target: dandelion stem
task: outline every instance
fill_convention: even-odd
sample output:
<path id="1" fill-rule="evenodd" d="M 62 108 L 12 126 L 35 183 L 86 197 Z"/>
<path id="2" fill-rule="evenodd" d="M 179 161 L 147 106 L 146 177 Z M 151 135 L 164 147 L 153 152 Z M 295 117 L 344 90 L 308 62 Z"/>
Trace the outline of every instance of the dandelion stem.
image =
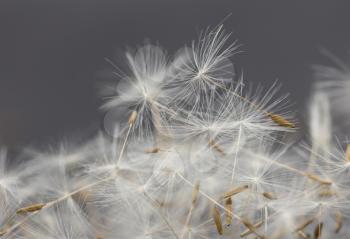
<path id="1" fill-rule="evenodd" d="M 188 230 L 188 226 L 189 226 L 193 211 L 194 210 L 198 195 L 199 189 L 199 183 L 198 181 L 195 185 L 192 195 L 192 199 L 191 206 L 188 213 L 184 226 L 184 228 L 182 234 L 180 238 L 182 239 L 186 237 L 185 236 Z"/>
<path id="2" fill-rule="evenodd" d="M 124 157 L 123 156 L 128 139 L 132 128 L 135 123 L 137 115 L 137 112 L 135 111 L 133 111 L 130 116 L 128 122 L 129 124 L 126 136 L 125 137 L 122 147 L 120 152 L 116 166 L 118 167 L 122 157 Z"/>
<path id="3" fill-rule="evenodd" d="M 264 233 L 265 231 L 264 235 L 267 236 L 268 222 L 268 209 L 267 204 L 265 204 L 264 209 L 264 215 L 265 219 L 264 226 Z"/>
<path id="4" fill-rule="evenodd" d="M 238 135 L 236 148 L 235 150 L 234 163 L 232 171 L 231 180 L 231 184 L 233 183 L 234 177 L 236 166 L 238 160 L 237 156 L 238 156 L 239 147 L 241 138 L 242 130 L 242 126 L 240 123 Z"/>
<path id="5" fill-rule="evenodd" d="M 156 210 L 157 213 L 167 225 L 168 227 L 177 239 L 179 239 L 179 238 L 176 232 L 167 219 L 159 210 Z M 160 206 L 158 202 L 154 200 L 145 192 L 144 191 L 144 196 L 150 200 L 152 202 L 158 205 L 159 206 Z"/>

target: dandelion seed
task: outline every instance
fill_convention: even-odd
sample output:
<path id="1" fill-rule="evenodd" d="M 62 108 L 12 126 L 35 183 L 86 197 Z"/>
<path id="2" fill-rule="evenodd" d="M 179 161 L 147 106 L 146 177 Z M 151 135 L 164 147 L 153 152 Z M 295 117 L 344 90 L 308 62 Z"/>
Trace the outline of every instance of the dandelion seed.
<path id="1" fill-rule="evenodd" d="M 277 199 L 276 195 L 270 192 L 263 192 L 262 195 L 266 198 L 270 200 L 276 200 Z"/>
<path id="2" fill-rule="evenodd" d="M 350 144 L 348 144 L 345 152 L 345 156 L 346 160 L 350 162 Z"/>
<path id="3" fill-rule="evenodd" d="M 319 194 L 320 197 L 331 197 L 336 195 L 337 193 L 335 191 L 328 188 L 329 189 L 326 189 L 322 190 Z"/>
<path id="4" fill-rule="evenodd" d="M 215 141 L 211 140 L 210 140 L 208 144 L 210 145 L 208 146 L 210 146 L 218 152 L 223 156 L 224 156 L 226 155 L 224 151 Z"/>
<path id="5" fill-rule="evenodd" d="M 129 123 L 135 124 L 135 128 L 139 130 L 139 135 L 143 137 L 152 135 L 152 131 L 156 126 L 160 130 L 162 122 L 161 112 L 168 111 L 166 106 L 164 106 L 161 102 L 166 103 L 168 98 L 163 89 L 168 76 L 168 64 L 166 54 L 160 47 L 146 44 L 144 46 L 139 48 L 135 53 L 131 52 L 127 52 L 126 57 L 128 63 L 130 74 L 121 73 L 117 73 L 118 78 L 121 78 L 118 84 L 108 88 L 117 89 L 110 92 L 104 92 L 108 100 L 106 102 L 102 107 L 103 109 L 110 110 L 114 109 L 118 107 L 126 112 L 131 109 L 135 110 L 129 119 Z M 160 106 L 163 111 L 160 112 Z M 136 111 L 138 116 L 136 117 Z"/>
<path id="6" fill-rule="evenodd" d="M 323 179 L 318 176 L 314 174 L 309 173 L 305 175 L 307 176 L 307 177 L 312 180 L 316 181 L 321 184 L 326 185 L 331 185 L 332 183 L 331 181 Z"/>
<path id="7" fill-rule="evenodd" d="M 240 234 L 240 237 L 245 237 L 251 234 L 252 233 L 254 232 L 248 228 L 249 229 L 247 229 Z M 257 229 L 263 225 L 264 224 L 264 220 L 263 222 L 262 220 L 258 222 L 253 225 L 253 227 Z"/>
<path id="8" fill-rule="evenodd" d="M 259 238 L 264 238 L 264 236 L 259 235 L 256 231 L 257 229 L 252 223 L 247 220 L 242 220 L 242 222 L 244 225 L 245 226 L 253 233 Z"/>
<path id="9" fill-rule="evenodd" d="M 19 214 L 23 214 L 31 212 L 35 212 L 40 210 L 46 205 L 42 203 L 37 203 L 39 204 L 36 204 L 25 207 L 18 209 L 16 213 Z"/>
<path id="10" fill-rule="evenodd" d="M 200 182 L 198 180 L 195 185 L 195 187 L 192 194 L 192 205 L 194 205 L 196 203 L 199 191 L 200 186 Z"/>
<path id="11" fill-rule="evenodd" d="M 3 236 L 7 234 L 7 229 L 1 229 L 0 232 L 0 236 Z"/>
<path id="12" fill-rule="evenodd" d="M 302 231 L 308 226 L 313 223 L 313 222 L 315 219 L 316 218 L 312 218 L 306 221 L 302 224 L 295 230 L 296 232 L 301 231 Z"/>
<path id="13" fill-rule="evenodd" d="M 268 116 L 277 124 L 283 127 L 290 128 L 295 128 L 295 124 L 294 124 L 286 119 L 280 115 L 269 113 L 268 112 Z"/>
<path id="14" fill-rule="evenodd" d="M 233 216 L 232 215 L 232 199 L 230 197 L 225 200 L 225 209 L 226 207 L 225 215 L 225 221 L 227 226 L 230 226 L 232 223 Z"/>
<path id="15" fill-rule="evenodd" d="M 228 58 L 234 54 L 239 47 L 234 42 L 225 47 L 230 35 L 225 33 L 222 24 L 212 30 L 208 29 L 202 33 L 197 41 L 193 41 L 191 48 L 185 48 L 179 53 L 175 59 L 173 69 L 173 76 L 174 80 L 169 83 L 174 92 L 174 98 L 183 102 L 190 102 L 195 105 L 200 103 L 200 95 L 208 93 L 216 88 L 216 84 L 223 85 L 228 82 L 231 82 L 234 72 L 233 65 Z"/>
<path id="16" fill-rule="evenodd" d="M 238 187 L 231 190 L 223 194 L 225 195 L 221 196 L 225 199 L 229 198 L 244 191 L 249 188 L 248 185 L 244 185 L 239 187 Z"/>
<path id="17" fill-rule="evenodd" d="M 314 230 L 314 238 L 317 239 L 321 237 L 323 227 L 323 223 L 322 222 L 318 224 L 317 224 Z"/>
<path id="18" fill-rule="evenodd" d="M 160 152 L 160 148 L 159 147 L 155 147 L 155 148 L 146 149 L 145 152 L 148 153 L 152 154 Z"/>
<path id="19" fill-rule="evenodd" d="M 299 231 L 297 232 L 300 237 L 301 235 L 301 238 L 305 239 L 309 239 L 310 237 L 310 235 L 303 232 L 303 231 Z"/>
<path id="20" fill-rule="evenodd" d="M 130 116 L 128 120 L 128 124 L 130 125 L 134 125 L 135 122 L 137 117 L 137 112 L 135 111 L 133 111 Z"/>
<path id="21" fill-rule="evenodd" d="M 336 211 L 335 219 L 336 225 L 335 232 L 336 234 L 339 233 L 342 228 L 343 224 L 343 218 L 342 214 L 338 211 L 337 213 Z"/>
<path id="22" fill-rule="evenodd" d="M 222 225 L 221 216 L 219 209 L 214 205 L 212 211 L 214 222 L 215 223 L 218 234 L 221 235 L 223 234 L 223 229 Z"/>

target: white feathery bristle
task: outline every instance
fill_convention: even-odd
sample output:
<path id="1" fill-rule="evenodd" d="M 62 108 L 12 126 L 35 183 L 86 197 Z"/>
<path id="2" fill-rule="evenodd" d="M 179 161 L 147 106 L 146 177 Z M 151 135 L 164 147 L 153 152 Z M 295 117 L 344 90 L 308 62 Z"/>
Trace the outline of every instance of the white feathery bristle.
<path id="1" fill-rule="evenodd" d="M 337 124 L 334 125 L 339 133 L 344 133 L 344 128 L 347 134 L 349 124 L 346 119 L 350 116 L 348 112 L 350 112 L 350 107 L 348 103 L 350 100 L 349 92 L 350 90 L 350 68 L 344 63 L 340 60 L 331 55 L 332 60 L 338 64 L 335 66 L 315 66 L 315 79 L 316 77 L 315 87 L 316 91 L 321 91 L 328 96 L 330 100 L 331 112 L 332 115 Z"/>
<path id="2" fill-rule="evenodd" d="M 316 153 L 328 152 L 331 146 L 332 130 L 331 114 L 328 96 L 322 92 L 316 92 L 313 96 L 309 108 L 309 120 L 310 130 L 311 142 L 313 149 Z"/>

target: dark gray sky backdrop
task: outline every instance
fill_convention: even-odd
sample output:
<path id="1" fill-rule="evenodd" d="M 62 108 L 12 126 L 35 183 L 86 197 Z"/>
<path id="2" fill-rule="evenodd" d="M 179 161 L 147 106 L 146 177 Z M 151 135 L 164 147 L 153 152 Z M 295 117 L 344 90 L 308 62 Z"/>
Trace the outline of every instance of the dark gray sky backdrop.
<path id="1" fill-rule="evenodd" d="M 244 53 L 233 59 L 243 68 L 248 82 L 258 82 L 267 86 L 277 79 L 283 84 L 282 91 L 291 93 L 291 100 L 301 110 L 304 106 L 304 101 L 308 96 L 312 74 L 311 64 L 325 62 L 318 49 L 323 46 L 343 58 L 350 47 L 350 1 L 294 0 L 290 1 L 276 0 L 237 1 L 205 0 L 156 0 L 122 1 L 86 0 L 82 1 L 66 0 L 23 0 L 1 0 L 0 8 L 0 142 L 11 147 L 46 144 L 67 137 L 95 132 L 101 125 L 102 114 L 98 109 L 101 103 L 96 94 L 97 73 L 109 65 L 104 61 L 105 57 L 112 58 L 114 54 L 123 52 L 127 46 L 141 44 L 146 37 L 164 46 L 171 53 L 197 36 L 199 31 L 209 25 L 215 25 L 226 16 L 232 13 L 225 23 L 226 29 L 233 32 L 233 37 L 243 44 Z"/>

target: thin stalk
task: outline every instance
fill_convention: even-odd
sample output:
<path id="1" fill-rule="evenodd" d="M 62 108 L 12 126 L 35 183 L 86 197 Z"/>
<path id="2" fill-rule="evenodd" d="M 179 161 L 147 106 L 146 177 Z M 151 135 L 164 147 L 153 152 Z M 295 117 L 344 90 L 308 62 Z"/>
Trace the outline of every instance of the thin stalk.
<path id="1" fill-rule="evenodd" d="M 117 164 L 116 163 L 117 167 L 118 167 L 125 150 L 126 146 L 131 130 L 131 129 L 135 123 L 137 115 L 136 111 L 133 111 L 130 116 L 128 122 L 129 124 L 126 136 L 125 137 L 118 159 Z"/>
<path id="2" fill-rule="evenodd" d="M 236 148 L 235 150 L 234 163 L 232 171 L 231 180 L 231 184 L 230 182 L 231 186 L 233 183 L 234 177 L 236 166 L 238 159 L 237 159 L 239 148 L 241 137 L 242 126 L 240 123 L 238 136 Z"/>
<path id="3" fill-rule="evenodd" d="M 166 224 L 171 231 L 174 236 L 178 239 L 179 239 L 179 238 L 176 232 L 167 219 L 161 212 L 158 211 L 160 210 L 156 210 L 156 212 L 162 219 Z M 156 205 L 160 206 L 158 202 L 152 199 L 149 195 L 144 192 L 144 194 L 146 197 L 147 198 L 153 203 L 158 204 Z"/>
<path id="4" fill-rule="evenodd" d="M 191 206 L 188 213 L 183 230 L 183 231 L 180 238 L 183 239 L 184 239 L 186 234 L 188 230 L 188 226 L 189 226 L 193 211 L 194 210 L 198 195 L 199 189 L 199 183 L 198 181 L 195 185 L 192 195 L 192 199 Z"/>
<path id="5" fill-rule="evenodd" d="M 314 174 L 305 172 L 282 163 L 280 163 L 274 160 L 268 159 L 264 157 L 258 157 L 265 161 L 273 164 L 282 168 L 284 168 L 290 171 L 294 172 L 298 174 L 306 177 L 310 179 L 318 182 L 324 185 L 331 185 L 332 183 L 332 181 L 326 180 L 321 178 Z M 248 150 L 247 153 L 249 153 L 251 154 Z"/>

